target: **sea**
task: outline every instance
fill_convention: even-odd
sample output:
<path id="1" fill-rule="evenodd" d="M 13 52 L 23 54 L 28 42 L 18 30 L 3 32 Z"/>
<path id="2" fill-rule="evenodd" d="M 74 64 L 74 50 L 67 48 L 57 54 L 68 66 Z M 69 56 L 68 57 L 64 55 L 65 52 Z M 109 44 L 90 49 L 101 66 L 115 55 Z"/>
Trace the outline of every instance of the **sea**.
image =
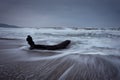
<path id="1" fill-rule="evenodd" d="M 61 42 L 65 40 L 71 40 L 71 44 L 70 45 L 67 49 L 63 50 L 58 50 L 56 51 L 61 52 L 67 54 L 72 54 L 76 53 L 83 54 L 92 54 L 109 55 L 120 55 L 120 28 L 87 28 L 69 27 L 49 27 L 31 28 L 6 28 L 0 27 L 0 38 L 15 39 L 21 39 L 25 40 L 27 36 L 27 35 L 31 35 L 36 44 L 38 44 L 53 45 Z M 22 46 L 25 47 L 23 48 L 28 47 L 26 43 L 26 46 Z"/>
<path id="2" fill-rule="evenodd" d="M 60 65 L 62 68 L 62 63 L 65 63 L 66 60 L 66 66 L 68 66 L 67 64 L 69 63 L 73 66 L 70 66 L 61 76 L 60 74 L 59 80 L 68 80 L 71 78 L 73 78 L 73 80 L 119 80 L 120 78 L 120 28 L 92 28 L 68 27 L 45 27 L 33 28 L 35 27 L 29 28 L 8 28 L 0 27 L 0 39 L 4 40 L 22 40 L 24 44 L 17 49 L 11 49 L 13 50 L 8 49 L 8 51 L 7 49 L 3 51 L 1 49 L 0 51 L 4 52 L 7 51 L 7 52 L 7 56 L 11 50 L 12 54 L 19 57 L 20 55 L 21 60 L 23 59 L 29 61 L 48 60 L 48 61 L 53 60 L 57 60 L 59 63 L 52 65 L 52 61 L 48 63 L 46 61 L 46 64 L 51 64 L 51 68 L 50 66 L 43 66 L 47 68 L 45 69 L 43 69 L 43 72 L 38 76 L 42 76 L 43 75 L 47 77 L 45 78 L 50 77 L 45 75 L 52 75 L 48 73 L 53 71 L 56 70 L 57 65 Z M 29 46 L 26 41 L 27 35 L 31 35 L 33 39 L 36 44 L 51 45 L 57 44 L 65 40 L 71 40 L 71 44 L 66 48 L 68 49 L 58 50 L 29 50 Z M 43 54 L 42 56 L 40 55 L 35 56 L 31 54 L 35 54 L 37 51 L 37 54 Z M 60 63 L 59 61 L 63 57 L 64 57 L 62 61 Z M 47 71 L 49 71 L 47 73 L 43 73 Z M 22 58 L 23 56 L 21 55 L 24 55 L 24 58 Z M 36 80 L 36 78 L 32 80 Z M 18 43 L 17 43 L 18 45 L 20 44 Z M 40 67 L 39 65 L 38 68 Z M 57 70 L 56 73 L 58 72 Z M 44 80 L 46 79 L 41 79 Z M 49 79 L 52 80 L 54 79 Z"/>

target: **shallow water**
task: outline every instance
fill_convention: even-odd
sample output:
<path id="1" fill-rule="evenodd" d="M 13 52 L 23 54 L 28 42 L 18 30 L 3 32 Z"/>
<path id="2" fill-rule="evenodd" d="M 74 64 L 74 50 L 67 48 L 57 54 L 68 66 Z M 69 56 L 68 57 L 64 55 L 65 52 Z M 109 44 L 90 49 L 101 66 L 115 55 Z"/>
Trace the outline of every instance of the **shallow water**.
<path id="1" fill-rule="evenodd" d="M 32 36 L 35 43 L 40 44 L 55 44 L 60 43 L 60 42 L 68 39 L 72 41 L 71 45 L 68 48 L 70 49 L 63 50 L 59 52 L 66 53 L 78 53 L 83 54 L 80 52 L 89 52 L 94 51 L 107 55 L 111 54 L 118 55 L 119 55 L 120 47 L 120 30 L 115 28 L 109 29 L 89 28 L 71 28 L 55 27 L 51 27 L 49 28 L 0 28 L 0 38 L 17 39 L 21 39 L 25 40 L 25 39 L 27 35 L 31 35 Z M 24 45 L 22 48 L 26 48 Z M 25 43 L 27 47 L 28 47 L 26 43 Z"/>
<path id="2" fill-rule="evenodd" d="M 49 59 L 53 59 L 69 55 L 78 54 L 82 54 L 87 55 L 85 54 L 98 55 L 110 55 L 119 56 L 120 54 L 120 30 L 115 28 L 105 28 L 107 29 L 101 28 L 103 29 L 97 28 L 74 28 L 54 27 L 50 27 L 46 28 L 42 27 L 40 28 L 0 28 L 0 38 L 7 39 L 14 39 L 23 40 L 23 42 L 21 43 L 16 44 L 17 45 L 21 44 L 24 46 L 21 46 L 11 50 L 11 51 L 8 48 L 8 54 L 9 52 L 14 53 L 15 51 L 13 50 L 18 50 L 20 53 L 22 50 L 22 53 L 44 53 L 39 56 L 28 56 L 30 55 L 32 54 L 21 54 L 21 56 L 27 56 L 31 57 L 29 58 L 25 58 L 31 61 L 34 60 Z M 49 45 L 56 44 L 68 39 L 71 40 L 71 44 L 69 45 L 67 49 L 59 50 L 51 51 L 53 50 L 29 50 L 29 46 L 25 40 L 27 36 L 27 35 L 31 35 L 36 44 L 47 44 Z M 15 44 L 13 41 L 12 43 L 8 43 L 6 44 L 11 44 L 15 45 Z"/>

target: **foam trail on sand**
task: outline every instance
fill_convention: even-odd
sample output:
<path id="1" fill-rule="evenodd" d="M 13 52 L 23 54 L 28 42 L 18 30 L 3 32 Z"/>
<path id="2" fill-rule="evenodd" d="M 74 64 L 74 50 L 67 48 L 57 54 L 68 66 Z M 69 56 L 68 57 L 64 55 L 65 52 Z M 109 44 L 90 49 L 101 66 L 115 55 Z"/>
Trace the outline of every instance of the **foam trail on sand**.
<path id="1" fill-rule="evenodd" d="M 72 66 L 67 69 L 60 77 L 59 80 L 65 80 L 66 76 L 74 66 L 73 64 Z"/>

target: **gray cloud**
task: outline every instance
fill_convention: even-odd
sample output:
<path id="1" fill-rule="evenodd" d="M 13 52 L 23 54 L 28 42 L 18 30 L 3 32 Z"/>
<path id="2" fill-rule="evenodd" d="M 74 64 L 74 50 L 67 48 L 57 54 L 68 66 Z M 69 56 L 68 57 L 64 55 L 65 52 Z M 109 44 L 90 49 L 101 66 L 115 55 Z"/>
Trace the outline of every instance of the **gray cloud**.
<path id="1" fill-rule="evenodd" d="M 93 26 L 99 26 L 104 27 L 111 26 L 109 27 L 119 26 L 120 28 L 120 4 L 119 6 L 120 2 L 119 0 L 0 0 L 0 22 L 6 23 L 19 25 L 26 26 L 64 26 L 88 26 L 86 27 Z"/>

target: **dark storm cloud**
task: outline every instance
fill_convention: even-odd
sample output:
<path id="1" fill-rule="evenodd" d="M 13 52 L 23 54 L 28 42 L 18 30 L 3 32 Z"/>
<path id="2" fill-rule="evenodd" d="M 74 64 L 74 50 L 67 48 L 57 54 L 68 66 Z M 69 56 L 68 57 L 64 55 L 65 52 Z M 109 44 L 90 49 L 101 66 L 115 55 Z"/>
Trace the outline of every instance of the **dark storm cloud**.
<path id="1" fill-rule="evenodd" d="M 116 26 L 120 26 L 120 4 L 119 6 L 120 2 L 119 0 L 0 0 L 0 22 L 8 23 L 12 24 L 28 26 L 104 26 L 102 27 L 107 26 L 113 27 Z"/>

